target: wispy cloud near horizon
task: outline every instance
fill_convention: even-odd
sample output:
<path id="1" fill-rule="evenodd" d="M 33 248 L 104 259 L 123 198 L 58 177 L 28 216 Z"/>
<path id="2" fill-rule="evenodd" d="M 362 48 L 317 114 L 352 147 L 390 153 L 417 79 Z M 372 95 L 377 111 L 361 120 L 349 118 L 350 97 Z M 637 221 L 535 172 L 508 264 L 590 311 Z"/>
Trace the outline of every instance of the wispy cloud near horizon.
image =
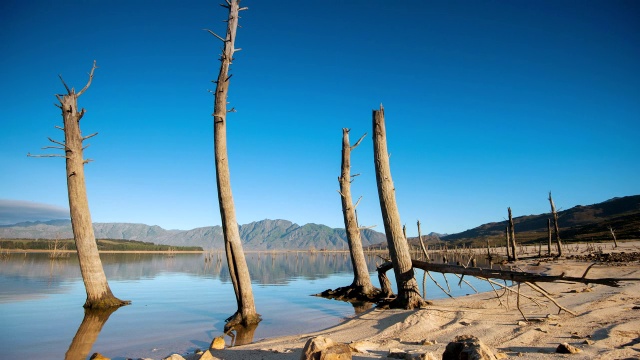
<path id="1" fill-rule="evenodd" d="M 42 221 L 58 219 L 69 219 L 69 209 L 53 205 L 28 201 L 18 200 L 0 199 L 0 225 L 9 225 L 21 222 L 30 221 Z"/>

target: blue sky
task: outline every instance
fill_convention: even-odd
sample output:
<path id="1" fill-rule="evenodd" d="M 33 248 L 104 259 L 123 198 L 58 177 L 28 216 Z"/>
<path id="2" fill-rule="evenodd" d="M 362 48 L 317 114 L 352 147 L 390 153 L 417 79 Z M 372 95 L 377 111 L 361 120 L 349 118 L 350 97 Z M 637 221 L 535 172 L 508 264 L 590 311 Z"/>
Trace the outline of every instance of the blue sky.
<path id="1" fill-rule="evenodd" d="M 238 111 L 228 116 L 228 140 L 232 187 L 240 224 L 270 218 L 343 227 L 338 185 L 342 127 L 351 128 L 352 142 L 371 129 L 371 110 L 384 103 L 393 176 L 400 213 L 410 235 L 416 235 L 415 220 L 423 222 L 423 232 L 454 233 L 505 217 L 509 205 L 516 216 L 548 212 L 547 192 L 552 190 L 557 206 L 564 209 L 640 193 L 640 21 L 639 1 L 302 1 L 294 2 L 245 0 L 236 46 L 242 48 L 233 64 L 229 101 Z M 61 119 L 54 94 L 65 90 L 57 77 L 61 73 L 68 85 L 83 88 L 94 58 L 98 65 L 93 83 L 78 104 L 88 110 L 81 123 L 84 135 L 99 131 L 84 156 L 96 160 L 85 167 L 92 219 L 97 222 L 133 222 L 182 229 L 220 224 L 214 175 L 211 80 L 217 76 L 221 43 L 202 28 L 224 34 L 226 11 L 215 1 L 6 1 L 0 3 L 0 97 L 2 130 L 0 134 L 0 199 L 41 203 L 60 208 L 67 208 L 64 160 L 26 158 L 26 153 L 42 153 L 48 137 L 62 139 Z M 352 185 L 353 197 L 364 196 L 358 208 L 360 222 L 383 232 L 375 181 L 370 135 L 352 154 L 352 172 L 361 174 Z"/>

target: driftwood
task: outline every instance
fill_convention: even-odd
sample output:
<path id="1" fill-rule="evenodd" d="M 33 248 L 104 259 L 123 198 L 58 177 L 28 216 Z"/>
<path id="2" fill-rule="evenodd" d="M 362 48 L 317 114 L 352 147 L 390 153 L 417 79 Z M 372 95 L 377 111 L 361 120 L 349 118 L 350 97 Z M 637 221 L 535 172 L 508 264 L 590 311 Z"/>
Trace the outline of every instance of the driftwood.
<path id="1" fill-rule="evenodd" d="M 412 260 L 412 266 L 426 271 L 431 271 L 443 273 L 449 273 L 472 276 L 485 279 L 496 279 L 509 280 L 515 282 L 535 283 L 542 282 L 569 282 L 589 284 L 599 284 L 614 287 L 619 287 L 619 281 L 640 281 L 640 279 L 632 278 L 585 278 L 591 267 L 589 266 L 582 277 L 574 277 L 562 275 L 542 275 L 531 273 L 506 270 L 459 266 L 460 265 L 439 264 L 416 260 Z M 392 263 L 387 261 L 377 267 L 378 275 L 383 293 L 388 294 L 392 292 L 388 278 L 386 282 L 386 272 L 392 268 Z"/>
<path id="2" fill-rule="evenodd" d="M 585 271 L 581 277 L 570 277 L 563 274 L 554 276 L 507 270 L 491 269 L 444 264 L 438 264 L 416 260 L 412 260 L 412 267 L 422 269 L 431 277 L 429 271 L 439 272 L 443 274 L 451 273 L 457 276 L 462 280 L 465 275 L 476 277 L 488 281 L 496 293 L 501 305 L 503 305 L 497 292 L 493 285 L 498 285 L 506 291 L 515 292 L 517 295 L 517 307 L 526 322 L 528 320 L 520 308 L 520 298 L 521 296 L 540 305 L 536 300 L 529 296 L 521 294 L 520 289 L 521 282 L 525 284 L 551 301 L 558 307 L 558 312 L 565 311 L 577 317 L 576 313 L 562 306 L 549 295 L 546 291 L 536 284 L 538 282 L 568 282 L 590 284 L 599 284 L 614 287 L 620 287 L 619 282 L 624 281 L 640 281 L 638 278 L 586 278 L 587 273 L 596 263 L 591 264 Z M 387 261 L 377 267 L 378 275 L 382 292 L 387 298 L 392 298 L 393 294 L 390 282 L 385 273 L 392 268 L 392 263 Z M 517 283 L 517 290 L 512 289 L 505 285 L 499 284 L 491 279 L 497 279 L 508 280 Z M 452 296 L 440 286 L 436 283 L 447 295 Z"/>

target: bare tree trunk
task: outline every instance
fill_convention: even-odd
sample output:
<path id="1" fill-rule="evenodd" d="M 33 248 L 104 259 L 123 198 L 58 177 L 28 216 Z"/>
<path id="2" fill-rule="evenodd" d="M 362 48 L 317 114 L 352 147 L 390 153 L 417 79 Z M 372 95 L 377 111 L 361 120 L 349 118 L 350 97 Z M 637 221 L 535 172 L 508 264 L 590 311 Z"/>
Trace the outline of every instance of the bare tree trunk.
<path id="1" fill-rule="evenodd" d="M 551 255 L 552 237 L 551 223 L 551 219 L 549 217 L 548 220 L 547 226 L 548 230 L 548 255 Z"/>
<path id="2" fill-rule="evenodd" d="M 338 179 L 339 181 L 343 215 L 348 243 L 352 263 L 354 272 L 354 280 L 350 287 L 363 294 L 370 294 L 378 291 L 373 286 L 371 282 L 363 250 L 359 225 L 357 221 L 355 210 L 352 200 L 350 186 L 352 180 L 350 161 L 350 156 L 351 150 L 355 149 L 366 135 L 365 133 L 353 146 L 350 145 L 349 136 L 349 129 L 343 127 L 341 175 Z"/>
<path id="3" fill-rule="evenodd" d="M 507 260 L 512 260 L 512 258 L 510 254 L 510 238 L 509 227 L 508 224 L 505 228 L 505 234 L 506 244 L 505 248 Z"/>
<path id="4" fill-rule="evenodd" d="M 233 330 L 232 330 L 227 333 L 232 338 L 232 342 L 231 346 L 237 346 L 249 344 L 253 342 L 255 332 L 258 326 L 257 322 L 256 324 L 251 324 L 246 326 L 240 325 L 234 326 Z"/>
<path id="5" fill-rule="evenodd" d="M 421 224 L 419 220 L 418 219 L 417 224 L 418 234 L 421 247 L 427 261 L 430 261 L 429 255 L 427 250 L 422 239 L 421 230 Z"/>
<path id="6" fill-rule="evenodd" d="M 87 296 L 84 307 L 91 309 L 101 309 L 125 305 L 131 303 L 116 298 L 112 293 L 108 284 L 101 262 L 95 237 L 87 198 L 84 171 L 84 165 L 92 160 L 83 158 L 83 142 L 98 134 L 96 133 L 83 137 L 80 128 L 80 121 L 85 112 L 84 108 L 80 110 L 77 104 L 77 100 L 89 87 L 92 81 L 94 72 L 97 67 L 95 60 L 87 83 L 82 90 L 76 93 L 74 88 L 70 89 L 61 77 L 60 78 L 68 93 L 56 96 L 60 103 L 59 107 L 62 111 L 64 128 L 56 127 L 64 131 L 65 138 L 64 143 L 48 138 L 51 142 L 58 145 L 46 147 L 44 149 L 50 148 L 63 150 L 65 155 L 38 155 L 34 157 L 65 157 L 69 205 L 72 229 L 77 250 L 80 268 Z"/>
<path id="7" fill-rule="evenodd" d="M 260 322 L 261 318 L 256 312 L 249 273 L 241 242 L 231 187 L 227 150 L 226 127 L 227 99 L 230 76 L 228 74 L 229 68 L 233 59 L 235 40 L 238 23 L 239 11 L 246 8 L 239 8 L 239 0 L 228 1 L 228 5 L 222 5 L 229 9 L 226 37 L 223 39 L 211 31 L 208 31 L 223 41 L 224 45 L 221 61 L 220 71 L 216 82 L 214 112 L 214 141 L 216 176 L 219 203 L 228 265 L 236 295 L 238 310 L 233 316 L 228 319 L 225 327 L 226 331 L 240 324 L 246 326 Z"/>
<path id="8" fill-rule="evenodd" d="M 608 229 L 609 229 L 614 241 L 614 245 L 616 249 L 618 246 L 616 237 L 615 232 L 615 230 L 611 227 L 613 226 L 609 226 Z"/>
<path id="9" fill-rule="evenodd" d="M 551 192 L 549 192 L 549 197 L 548 199 L 550 203 L 552 215 L 554 220 L 554 223 L 556 242 L 558 253 L 558 257 L 563 256 L 562 243 L 560 238 L 559 231 L 558 217 L 552 197 Z"/>
<path id="10" fill-rule="evenodd" d="M 510 239 L 512 251 L 513 260 L 517 262 L 518 258 L 516 248 L 515 232 L 514 227 L 511 208 L 509 207 L 508 206 L 509 227 Z"/>
<path id="11" fill-rule="evenodd" d="M 373 129 L 374 159 L 379 197 L 389 252 L 393 265 L 398 291 L 398 296 L 394 302 L 393 306 L 408 309 L 418 308 L 426 304 L 420 295 L 418 285 L 415 279 L 408 244 L 403 234 L 401 221 L 395 198 L 395 191 L 391 175 L 386 139 L 386 134 L 384 116 L 384 110 L 381 104 L 380 110 L 373 110 Z"/>

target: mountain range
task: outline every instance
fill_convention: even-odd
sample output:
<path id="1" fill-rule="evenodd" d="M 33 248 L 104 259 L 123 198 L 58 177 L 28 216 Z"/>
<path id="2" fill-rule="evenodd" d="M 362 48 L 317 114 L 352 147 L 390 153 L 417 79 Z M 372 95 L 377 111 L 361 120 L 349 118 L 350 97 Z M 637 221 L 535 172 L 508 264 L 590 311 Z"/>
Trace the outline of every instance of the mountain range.
<path id="1" fill-rule="evenodd" d="M 640 238 L 640 195 L 629 196 L 613 198 L 603 202 L 587 206 L 579 205 L 569 209 L 558 212 L 561 239 L 588 240 L 611 240 L 610 226 L 613 229 L 618 239 L 625 239 Z M 536 242 L 547 238 L 547 220 L 552 217 L 550 213 L 513 217 L 514 226 L 516 233 L 516 239 L 520 238 L 521 242 Z M 504 237 L 507 220 L 497 222 L 492 222 L 455 234 L 443 236 L 441 241 L 482 240 Z M 507 212 L 505 208 L 505 218 Z"/>
<path id="2" fill-rule="evenodd" d="M 345 229 L 335 229 L 324 225 L 312 224 L 299 225 L 286 220 L 263 220 L 239 226 L 241 239 L 246 250 L 272 250 L 289 249 L 293 250 L 326 249 L 348 249 Z M 158 226 L 151 226 L 143 224 L 121 223 L 93 223 L 96 238 L 103 239 L 120 239 L 135 240 L 165 245 L 180 246 L 200 246 L 206 249 L 223 249 L 223 235 L 221 226 L 202 227 L 190 230 L 166 230 Z M 70 220 L 52 220 L 43 222 L 24 222 L 16 224 L 0 226 L 0 238 L 27 239 L 73 238 Z M 361 234 L 363 246 L 369 245 L 386 241 L 385 235 L 369 229 L 364 229 Z"/>
<path id="3" fill-rule="evenodd" d="M 610 228 L 614 230 L 618 239 L 640 238 L 640 195 L 635 195 L 610 199 L 600 203 L 585 206 L 579 205 L 567 210 L 558 211 L 561 239 L 592 240 L 611 240 Z M 262 220 L 238 226 L 245 250 L 271 250 L 348 249 L 345 230 L 318 224 L 306 224 L 301 226 L 286 220 Z M 135 240 L 173 246 L 200 246 L 206 249 L 223 249 L 222 226 L 203 227 L 190 230 L 166 230 L 158 226 L 127 223 L 94 223 L 95 236 L 100 239 L 118 239 Z M 0 238 L 9 239 L 39 239 L 72 238 L 71 224 L 69 220 L 52 220 L 44 222 L 26 222 L 0 226 Z M 503 221 L 487 223 L 457 234 L 443 235 L 433 233 L 423 236 L 424 240 L 431 243 L 440 241 L 464 243 L 476 242 L 479 246 L 489 240 L 496 244 L 503 239 L 507 220 Z M 547 220 L 551 214 L 546 214 L 522 216 L 513 218 L 518 242 L 536 242 L 545 241 L 547 234 Z M 370 229 L 362 230 L 362 242 L 364 247 L 386 247 L 386 238 L 384 234 Z M 410 243 L 418 242 L 416 238 L 409 238 Z"/>

